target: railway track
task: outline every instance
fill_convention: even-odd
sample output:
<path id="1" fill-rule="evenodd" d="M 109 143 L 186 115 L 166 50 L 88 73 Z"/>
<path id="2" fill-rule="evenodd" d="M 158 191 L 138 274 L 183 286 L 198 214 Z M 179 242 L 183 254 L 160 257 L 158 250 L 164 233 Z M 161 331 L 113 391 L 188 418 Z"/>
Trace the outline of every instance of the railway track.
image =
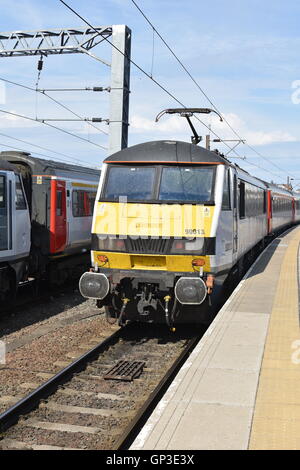
<path id="1" fill-rule="evenodd" d="M 195 330 L 180 328 L 178 333 L 170 333 L 166 328 L 144 326 L 131 324 L 119 330 L 83 355 L 35 390 L 33 382 L 31 393 L 0 415 L 0 426 L 1 432 L 0 449 L 87 449 L 112 450 L 128 448 L 141 427 L 204 332 L 204 327 L 195 334 Z M 122 378 L 114 376 L 123 374 Z"/>
<path id="2" fill-rule="evenodd" d="M 70 449 L 127 449 L 192 349 L 204 332 L 204 328 L 197 333 L 185 330 L 180 326 L 176 334 L 170 333 L 166 326 L 136 325 L 132 324 L 119 330 L 83 355 L 39 387 L 34 381 L 25 383 L 22 388 L 33 392 L 0 415 L 0 449 Z M 119 360 L 127 360 L 132 363 L 138 361 L 145 362 L 141 376 L 129 382 L 103 379 L 109 369 L 117 364 Z M 234 286 L 231 286 L 223 300 L 225 301 Z"/>

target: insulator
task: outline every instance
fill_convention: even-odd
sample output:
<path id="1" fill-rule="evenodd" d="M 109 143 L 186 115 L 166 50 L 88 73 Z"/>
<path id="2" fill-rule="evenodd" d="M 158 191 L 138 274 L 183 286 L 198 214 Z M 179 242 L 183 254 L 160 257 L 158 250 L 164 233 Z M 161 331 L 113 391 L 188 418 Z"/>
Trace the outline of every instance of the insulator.
<path id="1" fill-rule="evenodd" d="M 43 59 L 41 58 L 38 62 L 38 66 L 37 67 L 38 71 L 41 71 L 43 67 Z"/>

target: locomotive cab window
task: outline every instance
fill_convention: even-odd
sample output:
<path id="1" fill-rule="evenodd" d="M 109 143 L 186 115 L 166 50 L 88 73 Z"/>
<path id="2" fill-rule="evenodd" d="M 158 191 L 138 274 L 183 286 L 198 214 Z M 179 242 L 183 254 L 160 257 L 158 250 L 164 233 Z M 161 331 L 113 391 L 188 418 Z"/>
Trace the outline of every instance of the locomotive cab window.
<path id="1" fill-rule="evenodd" d="M 163 167 L 162 172 L 159 194 L 159 200 L 163 201 L 196 202 L 212 202 L 213 185 L 215 169 L 210 167 L 203 167 L 199 168 L 189 167 Z"/>
<path id="2" fill-rule="evenodd" d="M 24 210 L 28 207 L 26 207 L 26 202 L 22 186 L 21 182 L 20 177 L 19 175 L 15 175 L 15 198 L 16 210 Z"/>
<path id="3" fill-rule="evenodd" d="M 155 167 L 145 166 L 134 166 L 125 165 L 121 166 L 112 166 L 109 168 L 105 186 L 101 199 L 103 200 L 118 201 L 120 197 L 127 197 L 127 201 L 136 201 L 141 202 L 148 201 L 175 202 L 182 203 L 186 202 L 201 203 L 208 203 L 213 202 L 213 191 L 215 175 L 215 168 L 210 166 L 201 166 L 201 168 L 193 166 L 184 167 L 182 166 L 159 166 Z"/>
<path id="4" fill-rule="evenodd" d="M 125 165 L 123 166 L 114 166 L 109 169 L 108 176 L 104 193 L 104 200 L 109 200 L 118 201 L 120 197 L 126 197 L 132 201 L 140 201 L 153 199 L 153 195 L 155 175 L 156 172 L 154 167 L 134 167 Z"/>

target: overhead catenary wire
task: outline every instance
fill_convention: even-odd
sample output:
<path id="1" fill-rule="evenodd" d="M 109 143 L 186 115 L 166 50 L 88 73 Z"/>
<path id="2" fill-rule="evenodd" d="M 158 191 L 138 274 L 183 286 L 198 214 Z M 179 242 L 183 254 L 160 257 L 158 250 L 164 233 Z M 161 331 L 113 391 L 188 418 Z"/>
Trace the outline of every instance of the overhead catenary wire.
<path id="1" fill-rule="evenodd" d="M 187 68 L 175 53 L 173 50 L 162 36 L 157 29 L 149 19 L 141 8 L 135 0 L 131 0 L 131 1 L 147 22 L 164 44 L 176 60 L 181 66 L 200 91 L 205 97 L 214 109 L 222 116 L 223 120 L 237 137 L 242 141 L 244 140 L 228 121 L 224 115 L 222 114 L 214 103 L 192 75 Z M 254 148 L 246 142 L 246 146 L 254 152 L 259 156 L 282 172 L 286 174 L 286 170 L 283 169 L 266 157 L 265 157 L 259 152 Z"/>
<path id="2" fill-rule="evenodd" d="M 268 161 L 270 160 L 255 149 L 255 148 L 250 145 L 246 143 L 247 146 L 260 157 L 266 161 Z M 289 175 L 285 170 L 281 169 L 278 165 L 273 162 L 271 162 L 273 166 L 280 170 L 280 171 L 284 171 L 289 177 Z"/>
<path id="3" fill-rule="evenodd" d="M 0 146 L 3 146 L 4 148 L 8 148 L 22 152 L 24 152 L 36 155 L 43 157 L 45 157 L 50 160 L 52 160 L 52 157 L 46 154 L 34 151 L 24 150 L 24 148 L 20 148 L 6 144 L 7 143 L 0 142 Z M 80 160 L 74 159 L 77 162 L 84 163 L 86 167 L 87 166 L 92 169 L 98 169 L 97 167 Z M 58 161 L 61 161 L 66 162 L 66 159 L 59 157 Z M 1 160 L 1 156 L 0 154 L 0 158 Z"/>
<path id="4" fill-rule="evenodd" d="M 162 85 L 134 61 L 125 54 L 116 46 L 112 43 L 110 42 L 108 38 L 104 38 L 111 46 L 124 56 L 141 72 L 151 80 L 158 86 L 175 101 L 183 107 L 185 107 L 186 106 L 182 103 L 170 92 Z M 63 0 L 58 0 L 64 5 L 78 17 L 92 29 L 96 32 L 98 31 L 86 20 L 78 13 Z M 201 119 L 200 122 L 202 122 Z"/>
<path id="5" fill-rule="evenodd" d="M 185 108 L 187 107 L 171 93 L 166 87 L 161 84 L 133 60 L 125 54 L 107 38 L 104 38 L 112 47 L 120 53 L 127 58 L 127 60 L 131 63 L 141 72 L 152 81 L 169 96 L 181 106 Z M 67 8 L 75 15 L 79 18 L 93 30 L 97 32 L 94 26 L 83 17 L 69 5 L 63 0 L 59 0 L 60 4 L 61 3 Z M 230 146 L 225 142 L 223 140 L 216 132 L 210 129 L 211 133 L 212 133 L 218 138 L 231 150 L 232 150 Z M 251 164 L 262 170 L 266 172 L 275 175 L 272 172 L 252 163 Z M 209 130 L 209 127 L 197 116 L 194 117 Z M 235 150 L 232 151 L 240 158 L 241 158 Z"/>
<path id="6" fill-rule="evenodd" d="M 246 159 L 245 162 L 245 164 L 248 164 L 255 167 L 272 175 L 278 178 L 279 176 L 279 175 L 274 173 L 270 170 L 267 170 L 262 167 L 258 165 L 253 162 L 252 162 L 248 159 Z"/>
<path id="7" fill-rule="evenodd" d="M 14 140 L 37 148 L 54 154 L 60 156 L 60 158 L 64 157 L 64 159 L 68 159 L 68 160 L 80 163 L 82 163 L 86 164 L 86 161 L 82 160 L 76 158 L 61 152 L 58 152 L 54 150 L 39 145 L 19 138 L 14 137 L 4 133 L 0 133 L 0 136 Z M 37 155 L 37 152 L 30 151 L 32 152 L 29 153 L 36 153 Z"/>
<path id="8" fill-rule="evenodd" d="M 127 56 L 126 58 L 140 71 L 148 78 L 151 80 L 158 86 L 175 101 L 181 106 L 185 108 L 187 107 L 162 85 L 133 60 Z M 96 32 L 97 30 L 86 20 L 78 13 L 63 0 L 58 0 L 64 5 L 78 17 L 92 29 Z M 120 53 L 124 56 L 126 55 L 116 46 L 112 43 L 106 38 L 104 38 L 108 43 Z M 209 129 L 207 125 L 197 116 L 195 116 L 196 119 L 207 128 Z M 211 130 L 212 133 L 222 141 L 223 141 L 221 138 L 215 131 Z M 231 148 L 228 144 L 225 144 L 230 150 Z"/>
<path id="9" fill-rule="evenodd" d="M 36 89 L 23 84 L 22 84 L 0 77 L 0 80 L 4 82 L 12 84 L 34 92 L 39 93 L 45 96 L 49 99 L 54 102 L 61 107 L 65 109 L 74 115 L 82 120 L 84 120 L 84 118 L 70 108 L 48 94 L 43 90 Z M 90 122 L 89 121 L 89 125 L 105 135 L 108 135 L 108 133 L 99 128 Z"/>
<path id="10" fill-rule="evenodd" d="M 33 118 L 4 110 L 0 109 L 0 112 L 6 114 L 24 119 L 46 125 L 59 131 L 67 134 L 80 140 L 87 142 L 92 145 L 96 146 L 102 149 L 107 150 L 107 148 L 87 139 L 77 135 L 71 132 L 66 130 L 43 121 L 35 118 Z"/>

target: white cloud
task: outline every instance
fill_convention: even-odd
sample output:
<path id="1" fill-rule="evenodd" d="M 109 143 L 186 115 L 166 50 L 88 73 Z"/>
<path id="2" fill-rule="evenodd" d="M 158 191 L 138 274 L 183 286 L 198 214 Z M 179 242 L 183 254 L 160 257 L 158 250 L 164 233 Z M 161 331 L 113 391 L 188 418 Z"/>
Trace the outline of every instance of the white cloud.
<path id="1" fill-rule="evenodd" d="M 34 127 L 38 124 L 34 122 L 29 120 L 26 120 L 17 116 L 8 114 L 4 114 L 0 113 L 0 126 L 2 129 L 5 128 L 30 128 Z M 16 113 L 18 112 L 15 110 L 10 110 L 7 112 Z"/>
<path id="2" fill-rule="evenodd" d="M 187 128 L 187 124 L 185 120 L 184 120 L 178 116 L 162 117 L 160 121 L 156 123 L 152 118 L 152 120 L 142 116 L 135 114 L 131 119 L 130 126 L 130 130 L 135 133 L 154 132 L 161 134 L 172 133 L 177 132 L 181 134 L 186 132 Z"/>
<path id="3" fill-rule="evenodd" d="M 249 124 L 244 121 L 236 114 L 232 113 L 227 113 L 229 114 L 224 114 L 224 117 L 235 131 L 250 145 L 254 145 L 259 146 L 282 142 L 295 142 L 299 140 L 294 136 L 288 132 L 281 130 L 270 130 L 270 131 L 262 129 L 257 130 L 250 128 Z M 217 118 L 213 118 L 212 124 L 213 128 L 217 133 L 221 133 L 224 139 L 237 138 L 229 127 L 225 122 L 220 122 Z"/>
<path id="4" fill-rule="evenodd" d="M 274 143 L 285 142 L 296 142 L 297 138 L 287 132 L 281 131 L 266 132 L 260 131 L 248 131 L 246 134 L 246 139 L 248 144 L 255 145 L 265 145 Z"/>

